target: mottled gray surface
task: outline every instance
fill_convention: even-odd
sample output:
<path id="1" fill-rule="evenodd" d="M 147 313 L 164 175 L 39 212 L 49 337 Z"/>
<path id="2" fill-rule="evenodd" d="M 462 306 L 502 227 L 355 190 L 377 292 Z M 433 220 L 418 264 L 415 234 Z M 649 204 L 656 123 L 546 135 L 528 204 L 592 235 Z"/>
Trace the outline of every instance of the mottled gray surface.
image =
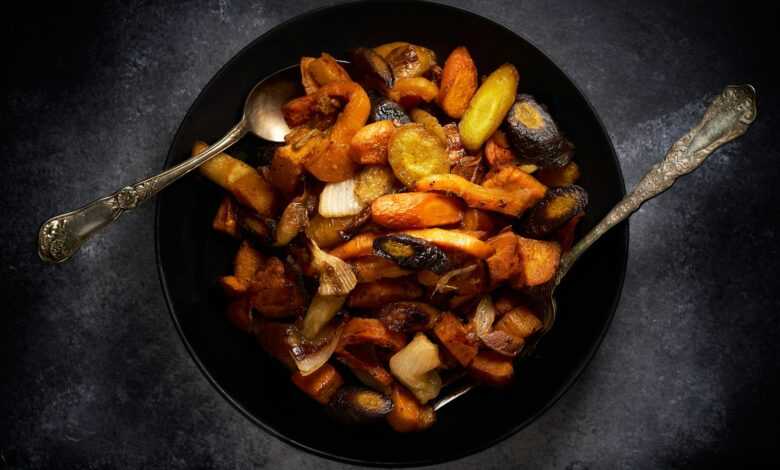
<path id="1" fill-rule="evenodd" d="M 222 0 L 172 3 L 138 1 L 42 14 L 39 6 L 6 17 L 10 33 L 4 42 L 6 106 L 0 119 L 6 137 L 0 142 L 3 222 L 0 227 L 4 308 L 0 341 L 0 467 L 19 468 L 336 468 L 341 465 L 303 453 L 259 430 L 235 410 L 209 385 L 185 350 L 168 315 L 158 283 L 153 244 L 153 204 L 141 208 L 92 243 L 67 265 L 43 266 L 34 253 L 33 237 L 41 220 L 159 170 L 174 131 L 200 89 L 228 59 L 255 37 L 293 15 L 330 2 L 233 2 Z M 703 113 L 703 102 L 729 82 L 752 81 L 759 90 L 759 118 L 746 137 L 723 151 L 663 197 L 646 205 L 631 221 L 630 257 L 623 297 L 611 329 L 591 365 L 561 401 L 527 429 L 491 449 L 450 464 L 446 468 L 638 468 L 683 467 L 751 461 L 776 463 L 780 350 L 778 283 L 778 182 L 780 178 L 777 87 L 763 63 L 777 52 L 764 43 L 777 16 L 763 10 L 751 18 L 740 15 L 741 4 L 662 2 L 640 6 L 632 2 L 488 2 L 475 0 L 446 2 L 480 13 L 523 34 L 545 50 L 582 87 L 604 120 L 614 142 L 629 186 Z M 75 27 L 68 18 L 80 13 L 88 16 Z"/>

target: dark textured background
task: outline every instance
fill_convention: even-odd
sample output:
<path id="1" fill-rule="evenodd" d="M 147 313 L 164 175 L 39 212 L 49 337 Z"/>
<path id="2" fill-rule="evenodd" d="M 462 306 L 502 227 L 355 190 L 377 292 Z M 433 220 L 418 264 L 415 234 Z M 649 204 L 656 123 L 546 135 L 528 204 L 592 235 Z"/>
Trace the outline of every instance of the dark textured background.
<path id="1" fill-rule="evenodd" d="M 0 468 L 249 468 L 337 468 L 338 464 L 305 454 L 256 428 L 217 393 L 198 370 L 176 334 L 159 288 L 153 246 L 153 205 L 144 206 L 90 244 L 67 265 L 46 267 L 36 257 L 33 240 L 40 221 L 159 170 L 179 122 L 205 82 L 238 50 L 277 23 L 328 2 L 234 2 L 223 0 L 173 3 L 158 1 L 107 2 L 100 6 L 46 7 L 28 2 L 4 13 L 2 139 L 0 143 L 1 210 L 0 249 L 3 289 L 0 340 Z M 616 147 L 629 188 L 700 117 L 706 101 L 728 83 L 750 81 L 759 91 L 759 117 L 747 135 L 721 152 L 659 199 L 649 203 L 631 220 L 630 256 L 624 294 L 613 324 L 593 362 L 568 393 L 533 425 L 498 446 L 447 466 L 451 468 L 654 468 L 778 462 L 780 331 L 778 288 L 778 222 L 780 164 L 778 88 L 767 64 L 778 59 L 773 37 L 778 14 L 748 2 L 660 2 L 641 5 L 628 1 L 489 2 L 468 0 L 447 2 L 479 13 L 525 35 L 549 54 L 587 94 L 602 117 Z"/>

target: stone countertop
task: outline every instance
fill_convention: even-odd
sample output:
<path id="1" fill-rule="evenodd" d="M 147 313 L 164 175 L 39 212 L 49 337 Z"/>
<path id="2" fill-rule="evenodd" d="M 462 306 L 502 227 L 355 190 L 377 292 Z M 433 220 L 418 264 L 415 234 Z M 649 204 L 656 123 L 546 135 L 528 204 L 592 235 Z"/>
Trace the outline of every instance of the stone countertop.
<path id="1" fill-rule="evenodd" d="M 336 468 L 342 466 L 291 447 L 254 426 L 219 395 L 200 372 L 176 334 L 158 283 L 153 240 L 154 205 L 143 206 L 85 247 L 72 261 L 61 266 L 44 266 L 34 253 L 35 232 L 43 220 L 159 170 L 179 121 L 207 81 L 235 53 L 271 26 L 330 1 L 108 2 L 100 7 L 17 5 L 18 11 L 7 13 L 3 45 L 5 110 L 1 114 L 0 169 L 4 223 L 0 225 L 4 311 L 0 317 L 0 468 Z M 700 117 L 705 103 L 728 83 L 753 82 L 759 91 L 759 118 L 745 137 L 724 149 L 665 195 L 645 205 L 631 220 L 630 256 L 623 296 L 612 326 L 589 368 L 559 402 L 529 427 L 493 448 L 452 463 L 446 468 L 640 468 L 717 466 L 732 462 L 777 462 L 780 345 L 778 223 L 780 159 L 777 82 L 764 64 L 777 55 L 770 41 L 777 13 L 743 2 L 629 2 L 584 1 L 530 2 L 455 0 L 446 2 L 481 14 L 523 34 L 549 54 L 585 92 L 602 117 L 617 150 L 628 188 Z"/>

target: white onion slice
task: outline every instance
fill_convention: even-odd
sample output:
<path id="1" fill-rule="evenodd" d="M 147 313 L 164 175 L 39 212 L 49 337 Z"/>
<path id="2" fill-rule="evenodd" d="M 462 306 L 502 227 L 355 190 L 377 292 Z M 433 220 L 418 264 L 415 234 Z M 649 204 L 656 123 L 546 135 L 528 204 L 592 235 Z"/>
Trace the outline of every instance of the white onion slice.
<path id="1" fill-rule="evenodd" d="M 365 206 L 356 196 L 355 192 L 356 178 L 352 178 L 336 183 L 330 183 L 326 185 L 320 195 L 319 202 L 318 211 L 321 216 L 328 218 L 349 216 L 359 214 Z"/>

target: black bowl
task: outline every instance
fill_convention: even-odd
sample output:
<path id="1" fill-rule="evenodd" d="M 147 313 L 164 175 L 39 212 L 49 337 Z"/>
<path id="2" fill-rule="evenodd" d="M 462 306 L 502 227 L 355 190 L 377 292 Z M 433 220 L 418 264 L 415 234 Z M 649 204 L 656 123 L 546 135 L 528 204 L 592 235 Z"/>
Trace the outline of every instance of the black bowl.
<path id="1" fill-rule="evenodd" d="M 385 426 L 349 428 L 335 422 L 315 403 L 293 387 L 286 372 L 259 349 L 255 342 L 229 325 L 223 314 L 226 303 L 214 283 L 218 276 L 228 273 L 237 245 L 209 228 L 220 197 L 220 190 L 199 176 L 191 176 L 165 191 L 157 201 L 157 255 L 162 286 L 176 327 L 197 364 L 221 394 L 252 421 L 287 442 L 324 457 L 367 465 L 408 465 L 437 463 L 471 454 L 507 438 L 530 423 L 557 400 L 582 371 L 599 344 L 609 324 L 620 295 L 627 257 L 628 229 L 624 223 L 606 235 L 577 264 L 558 291 L 560 319 L 533 357 L 517 366 L 515 386 L 503 391 L 480 389 L 441 410 L 432 429 L 418 434 L 397 434 Z M 239 119 L 244 98 L 255 83 L 276 70 L 296 63 L 301 55 L 318 55 L 322 50 L 342 58 L 351 47 L 403 40 L 433 48 L 442 59 L 456 46 L 467 45 L 483 75 L 507 61 L 515 64 L 520 72 L 520 88 L 547 104 L 557 121 L 576 146 L 576 158 L 582 172 L 581 184 L 590 193 L 590 206 L 581 230 L 590 229 L 624 194 L 624 185 L 613 147 L 596 113 L 570 79 L 545 55 L 525 39 L 498 24 L 468 12 L 437 4 L 382 1 L 341 5 L 302 15 L 277 27 L 251 43 L 224 66 L 199 95 L 176 134 L 166 161 L 166 168 L 188 157 L 194 139 L 215 141 Z M 256 161 L 267 149 L 259 139 L 247 138 L 230 152 Z"/>

